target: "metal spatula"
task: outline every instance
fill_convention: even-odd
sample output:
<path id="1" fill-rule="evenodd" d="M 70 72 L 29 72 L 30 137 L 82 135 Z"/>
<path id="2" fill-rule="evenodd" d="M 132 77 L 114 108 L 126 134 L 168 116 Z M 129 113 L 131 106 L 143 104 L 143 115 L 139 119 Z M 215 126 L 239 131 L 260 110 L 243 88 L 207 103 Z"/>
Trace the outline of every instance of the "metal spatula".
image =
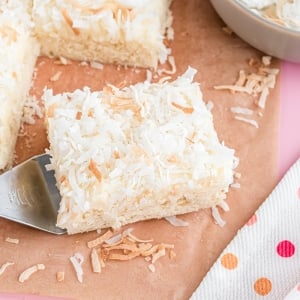
<path id="1" fill-rule="evenodd" d="M 7 219 L 33 227 L 45 231 L 56 234 L 62 234 L 67 231 L 56 226 L 56 222 L 60 199 L 60 195 L 56 186 L 56 182 L 53 171 L 46 170 L 46 165 L 50 163 L 50 156 L 47 154 L 43 154 L 34 157 L 20 164 L 8 171 L 0 175 L 0 216 Z"/>

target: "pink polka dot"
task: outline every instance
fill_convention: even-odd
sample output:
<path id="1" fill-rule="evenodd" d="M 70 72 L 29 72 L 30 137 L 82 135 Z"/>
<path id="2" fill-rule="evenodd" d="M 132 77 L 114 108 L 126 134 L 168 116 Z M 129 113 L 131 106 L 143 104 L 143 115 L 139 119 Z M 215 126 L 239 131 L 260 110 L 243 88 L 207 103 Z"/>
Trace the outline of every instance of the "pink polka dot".
<path id="1" fill-rule="evenodd" d="M 299 186 L 297 193 L 299 200 L 300 198 L 300 188 Z"/>
<path id="2" fill-rule="evenodd" d="M 254 214 L 248 221 L 246 224 L 247 226 L 251 226 L 257 222 L 257 216 Z"/>
<path id="3" fill-rule="evenodd" d="M 284 241 L 279 242 L 276 249 L 277 253 L 282 257 L 290 257 L 294 255 L 295 251 L 295 247 L 293 243 L 287 240 L 282 240 Z"/>
<path id="4" fill-rule="evenodd" d="M 298 284 L 297 287 L 297 291 L 299 291 L 300 293 L 300 284 Z"/>

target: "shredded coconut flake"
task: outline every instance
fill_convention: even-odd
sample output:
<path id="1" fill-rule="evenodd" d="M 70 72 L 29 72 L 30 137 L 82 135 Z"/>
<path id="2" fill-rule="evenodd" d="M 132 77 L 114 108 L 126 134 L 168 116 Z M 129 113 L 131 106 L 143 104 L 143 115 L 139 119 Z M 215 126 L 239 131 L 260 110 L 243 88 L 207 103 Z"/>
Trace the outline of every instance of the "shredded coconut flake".
<path id="1" fill-rule="evenodd" d="M 73 257 L 72 255 L 70 258 L 70 260 L 73 266 L 76 273 L 77 278 L 80 283 L 84 282 L 83 281 L 83 272 L 82 265 L 84 261 L 84 258 L 82 254 L 80 253 L 75 253 Z"/>
<path id="2" fill-rule="evenodd" d="M 62 74 L 62 71 L 60 71 L 56 72 L 53 76 L 50 77 L 50 81 L 54 82 L 59 80 Z"/>
<path id="3" fill-rule="evenodd" d="M 92 61 L 91 63 L 90 61 L 90 66 L 95 69 L 102 70 L 103 70 L 104 66 L 104 65 L 98 62 Z"/>
<path id="4" fill-rule="evenodd" d="M 231 107 L 230 110 L 234 113 L 240 114 L 251 115 L 254 113 L 252 109 L 250 109 L 238 106 L 234 106 L 236 107 Z"/>
<path id="5" fill-rule="evenodd" d="M 212 215 L 216 223 L 217 224 L 221 227 L 224 227 L 226 223 L 221 217 L 219 211 L 217 207 L 212 207 Z"/>
<path id="6" fill-rule="evenodd" d="M 7 262 L 3 264 L 2 265 L 0 268 L 0 276 L 5 272 L 8 267 L 14 265 L 14 262 Z"/>
<path id="7" fill-rule="evenodd" d="M 5 240 L 6 242 L 15 244 L 19 244 L 19 239 L 15 238 L 13 238 L 7 237 Z"/>
<path id="8" fill-rule="evenodd" d="M 59 283 L 60 282 L 64 281 L 65 276 L 65 272 L 63 271 L 58 271 L 56 274 L 56 279 Z"/>
<path id="9" fill-rule="evenodd" d="M 257 128 L 259 127 L 258 123 L 253 119 L 249 119 L 244 117 L 235 115 L 234 118 L 238 120 L 249 124 Z"/>
<path id="10" fill-rule="evenodd" d="M 92 268 L 94 273 L 101 273 L 101 266 L 97 251 L 94 247 L 91 252 L 91 256 Z"/>
<path id="11" fill-rule="evenodd" d="M 22 272 L 19 277 L 19 282 L 23 283 L 24 282 L 30 278 L 33 274 L 40 270 L 44 270 L 45 269 L 45 265 L 43 264 L 37 264 L 31 267 L 30 267 Z"/>
<path id="12" fill-rule="evenodd" d="M 165 218 L 170 224 L 176 227 L 185 227 L 189 226 L 189 223 L 175 216 L 170 216 Z"/>

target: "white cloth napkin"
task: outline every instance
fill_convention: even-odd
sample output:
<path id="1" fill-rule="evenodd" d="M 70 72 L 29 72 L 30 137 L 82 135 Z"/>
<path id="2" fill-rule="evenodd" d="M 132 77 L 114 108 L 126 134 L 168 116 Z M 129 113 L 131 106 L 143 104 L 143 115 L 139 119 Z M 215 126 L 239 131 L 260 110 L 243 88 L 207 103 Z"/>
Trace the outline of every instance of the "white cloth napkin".
<path id="1" fill-rule="evenodd" d="M 266 200 L 225 249 L 201 283 L 192 296 L 191 300 L 227 300 L 282 299 L 291 300 L 300 299 L 300 159 L 297 160 Z"/>

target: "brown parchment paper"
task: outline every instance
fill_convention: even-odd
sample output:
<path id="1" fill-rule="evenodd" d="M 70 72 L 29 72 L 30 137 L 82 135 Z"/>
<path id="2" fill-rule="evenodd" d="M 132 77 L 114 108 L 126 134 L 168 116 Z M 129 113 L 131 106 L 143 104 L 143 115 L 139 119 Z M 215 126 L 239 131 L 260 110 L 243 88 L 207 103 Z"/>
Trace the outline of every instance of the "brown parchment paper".
<path id="1" fill-rule="evenodd" d="M 180 217 L 190 223 L 188 227 L 175 228 L 164 220 L 147 221 L 131 225 L 134 229 L 134 234 L 142 238 L 153 238 L 155 243 L 162 242 L 175 244 L 176 257 L 172 259 L 166 256 L 156 262 L 156 273 L 150 272 L 144 259 L 140 258 L 126 262 L 108 262 L 101 274 L 92 274 L 89 257 L 90 251 L 86 246 L 86 242 L 96 237 L 96 232 L 67 236 L 53 236 L 0 218 L 0 265 L 7 261 L 16 262 L 0 278 L 0 292 L 32 294 L 63 297 L 75 299 L 170 299 L 188 299 L 219 255 L 244 223 L 248 220 L 277 183 L 277 172 L 279 92 L 278 85 L 272 90 L 262 117 L 258 119 L 259 125 L 258 129 L 234 119 L 229 107 L 239 105 L 255 108 L 252 97 L 248 95 L 214 90 L 214 85 L 235 83 L 239 69 L 251 70 L 246 61 L 252 58 L 260 60 L 262 55 L 235 36 L 226 34 L 222 31 L 223 23 L 218 17 L 207 0 L 175 0 L 172 5 L 174 20 L 175 39 L 170 45 L 177 64 L 177 72 L 173 77 L 182 74 L 189 65 L 197 69 L 196 81 L 200 82 L 205 101 L 214 102 L 213 112 L 216 129 L 220 138 L 226 145 L 235 149 L 240 161 L 237 171 L 243 175 L 238 181 L 241 185 L 241 189 L 231 189 L 228 195 L 229 212 L 221 214 L 227 225 L 222 228 L 214 223 L 209 209 L 185 215 Z M 145 79 L 145 69 L 137 73 L 131 68 L 126 69 L 113 66 L 105 66 L 102 71 L 74 63 L 64 66 L 54 64 L 55 59 L 39 58 L 37 65 L 37 73 L 31 93 L 39 98 L 45 86 L 53 88 L 55 93 L 73 90 L 87 85 L 94 89 L 99 89 L 107 82 L 118 85 L 125 80 L 129 84 Z M 38 118 L 34 125 L 25 125 L 25 135 L 19 138 L 16 151 L 16 164 L 33 155 L 43 152 L 48 145 L 43 120 Z M 68 257 L 77 252 L 82 253 L 85 258 L 83 283 L 79 283 Z M 29 280 L 22 284 L 18 282 L 18 276 L 25 268 L 38 263 L 45 263 L 46 269 L 32 276 Z M 58 271 L 65 271 L 65 280 L 57 283 L 55 275 Z M 17 245 L 5 242 L 6 237 L 17 238 L 21 241 Z M 49 78 L 59 71 L 63 73 L 58 81 L 51 82 Z M 279 61 L 273 61 L 273 65 L 278 66 Z"/>

